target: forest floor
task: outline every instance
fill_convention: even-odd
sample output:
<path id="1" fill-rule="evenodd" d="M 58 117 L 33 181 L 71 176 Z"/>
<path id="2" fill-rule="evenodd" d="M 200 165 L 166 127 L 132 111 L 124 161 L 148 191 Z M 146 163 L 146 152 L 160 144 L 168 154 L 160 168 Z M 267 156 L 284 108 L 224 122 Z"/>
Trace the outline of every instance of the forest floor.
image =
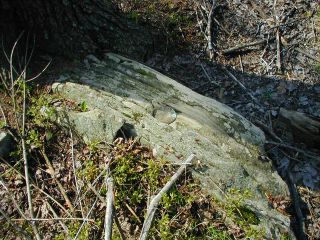
<path id="1" fill-rule="evenodd" d="M 240 1 L 236 0 L 214 1 L 199 0 L 131 1 L 117 1 L 121 10 L 132 20 L 140 24 L 147 24 L 165 35 L 165 46 L 160 47 L 163 51 L 154 53 L 147 58 L 145 63 L 196 91 L 226 104 L 266 131 L 269 140 L 282 139 L 278 144 L 267 144 L 266 150 L 282 177 L 292 179 L 291 183 L 298 191 L 302 200 L 292 198 L 291 203 L 291 210 L 285 210 L 289 214 L 295 215 L 297 210 L 292 206 L 297 205 L 304 215 L 296 222 L 303 221 L 308 239 L 320 239 L 320 166 L 319 157 L 311 158 L 307 156 L 320 156 L 319 147 L 299 140 L 288 125 L 279 120 L 280 108 L 302 112 L 315 119 L 320 119 L 320 10 L 317 1 L 291 1 L 287 0 L 269 1 Z M 142 199 L 137 189 L 121 189 L 120 194 L 137 195 L 137 199 L 117 204 L 120 222 L 127 223 L 124 233 L 133 238 L 137 238 L 143 214 L 140 206 L 145 206 L 149 200 L 150 188 L 155 187 L 159 188 L 176 169 L 172 168 L 161 162 L 154 166 L 154 172 L 145 171 L 153 158 L 151 151 L 134 142 L 114 142 L 107 151 L 97 150 L 98 142 L 87 146 L 71 132 L 56 128 L 45 119 L 36 117 L 44 105 L 48 107 L 57 103 L 54 97 L 36 98 L 51 88 L 36 88 L 32 91 L 30 101 L 34 107 L 28 112 L 31 122 L 28 130 L 35 129 L 39 132 L 31 132 L 27 145 L 31 146 L 30 155 L 35 161 L 31 167 L 34 171 L 36 182 L 31 183 L 37 194 L 34 198 L 35 213 L 38 220 L 53 216 L 56 220 L 38 224 L 47 232 L 46 239 L 63 239 L 65 235 L 56 235 L 60 231 L 69 232 L 69 236 L 81 236 L 86 240 L 91 233 L 94 240 L 102 236 L 101 223 L 85 216 L 83 212 L 90 212 L 89 207 L 95 206 L 94 215 L 96 219 L 103 219 L 105 200 L 101 199 L 106 193 L 100 173 L 104 170 L 92 163 L 95 159 L 103 167 L 106 162 L 123 161 L 122 167 L 127 167 L 127 160 L 133 158 L 138 160 L 133 167 L 135 171 L 129 176 L 124 176 L 115 165 L 112 170 L 120 182 L 143 175 L 146 181 L 153 180 L 155 185 L 148 185 L 141 181 L 144 196 Z M 190 175 L 178 184 L 178 189 L 162 205 L 163 210 L 158 215 L 157 228 L 152 229 L 154 235 L 164 239 L 171 231 L 184 230 L 176 233 L 187 236 L 202 236 L 206 239 L 244 239 L 248 231 L 245 224 L 241 226 L 234 221 L 228 225 L 224 222 L 226 215 L 230 218 L 234 218 L 234 195 L 229 206 L 221 206 L 200 192 Z M 6 206 L 6 213 L 17 218 L 7 222 L 1 234 L 9 239 L 14 239 L 9 225 L 26 228 L 29 233 L 33 231 L 29 223 L 16 224 L 23 221 L 23 217 L 12 203 L 12 198 L 27 210 L 27 201 L 24 177 L 21 173 L 23 168 L 23 160 L 17 162 L 1 163 L 0 168 L 1 177 L 0 200 L 1 206 Z M 81 208 L 79 219 L 72 219 L 68 215 L 73 207 L 67 204 L 61 205 L 60 202 L 67 202 L 68 197 L 72 198 L 77 208 Z M 15 122 L 14 112 L 10 110 L 10 98 L 1 95 L 9 122 Z M 290 204 L 289 199 L 269 199 L 276 209 L 286 209 Z M 86 106 L 76 106 L 73 102 L 63 101 L 63 105 L 83 111 Z M 77 163 L 81 166 L 76 174 L 71 173 Z M 80 186 L 74 187 L 74 176 L 79 179 Z M 168 216 L 177 215 L 175 222 L 169 222 Z M 45 161 L 46 156 L 52 159 L 53 167 Z M 56 74 L 55 70 L 48 68 L 48 75 Z M 87 219 L 88 225 L 81 225 L 82 219 Z M 191 224 L 182 219 L 195 219 Z M 71 219 L 63 222 L 58 216 Z M 154 178 L 155 171 L 161 178 Z M 22 153 L 17 151 L 13 159 Z M 102 200 L 94 203 L 95 197 Z M 159 165 L 166 171 L 161 173 Z M 121 239 L 119 229 L 116 235 Z M 74 156 L 80 160 L 75 163 Z M 183 215 L 188 211 L 190 216 Z M 22 103 L 21 96 L 18 105 Z"/>

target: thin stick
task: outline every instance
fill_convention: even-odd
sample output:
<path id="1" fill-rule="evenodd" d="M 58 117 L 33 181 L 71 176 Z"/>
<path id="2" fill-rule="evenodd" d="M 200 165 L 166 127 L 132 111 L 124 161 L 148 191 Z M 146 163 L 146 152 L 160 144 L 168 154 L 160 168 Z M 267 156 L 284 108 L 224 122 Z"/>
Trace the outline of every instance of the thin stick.
<path id="1" fill-rule="evenodd" d="M 121 239 L 124 240 L 126 239 L 125 234 L 124 234 L 120 223 L 116 213 L 116 209 L 114 207 L 114 214 L 113 214 L 115 222 L 120 234 Z M 107 202 L 106 201 L 96 190 L 92 185 L 92 184 L 89 183 L 88 186 L 99 199 L 105 206 L 107 206 Z"/>
<path id="2" fill-rule="evenodd" d="M 299 48 L 295 48 L 294 50 L 310 58 L 311 59 L 316 60 L 314 61 L 320 62 L 320 59 L 318 59 L 312 55 L 306 52 Z"/>
<path id="3" fill-rule="evenodd" d="M 22 235 L 27 239 L 31 239 L 29 240 L 33 239 L 20 227 L 14 224 L 8 215 L 0 208 L 0 212 L 2 216 L 6 219 L 6 221 L 10 223 L 16 232 L 20 233 Z"/>
<path id="4" fill-rule="evenodd" d="M 296 227 L 297 238 L 300 239 L 307 239 L 307 237 L 305 233 L 305 219 L 302 213 L 300 205 L 301 199 L 297 191 L 295 183 L 294 183 L 292 175 L 290 171 L 287 172 L 287 177 L 289 189 L 294 208 L 295 209 L 297 226 Z"/>
<path id="5" fill-rule="evenodd" d="M 3 179 L 2 178 L 1 176 L 0 179 L 1 179 L 0 184 L 2 185 L 9 195 L 14 205 L 18 211 L 22 218 L 27 219 L 26 215 L 24 213 L 15 199 L 15 198 L 11 193 L 7 187 L 4 183 Z"/>
<path id="6" fill-rule="evenodd" d="M 113 189 L 114 185 L 112 177 L 110 177 L 106 179 L 106 183 L 108 191 L 107 190 L 106 203 L 107 203 L 105 217 L 104 231 L 105 233 L 105 240 L 111 240 L 112 236 L 112 232 L 113 216 L 113 204 L 114 206 L 113 200 L 114 202 L 113 195 Z"/>
<path id="7" fill-rule="evenodd" d="M 277 69 L 280 73 L 282 70 L 282 66 L 281 51 L 281 40 L 280 31 L 278 27 L 276 34 L 277 51 L 277 59 L 276 57 L 277 61 L 276 62 Z"/>
<path id="8" fill-rule="evenodd" d="M 121 225 L 117 216 L 115 212 L 114 214 L 114 217 L 116 225 L 120 234 L 120 236 L 122 240 L 126 240 L 126 238 L 121 227 Z"/>
<path id="9" fill-rule="evenodd" d="M 55 203 L 66 213 L 71 217 L 72 217 L 71 215 L 60 203 L 47 193 L 36 185 L 32 183 L 31 182 L 31 186 L 38 190 L 45 195 Z M 11 169 L 15 171 L 18 175 L 24 179 L 25 179 L 25 176 L 18 171 L 18 170 L 13 167 L 4 159 L 0 157 L 0 160 L 6 163 L 7 166 Z"/>
<path id="10" fill-rule="evenodd" d="M 231 78 L 233 80 L 237 83 L 238 83 L 238 84 L 250 97 L 257 105 L 261 106 L 261 104 L 259 102 L 253 95 L 240 81 L 229 71 L 224 67 L 223 68 L 225 71 Z"/>
<path id="11" fill-rule="evenodd" d="M 210 59 L 212 59 L 213 55 L 212 37 L 212 26 L 213 14 L 216 1 L 214 0 L 213 0 L 212 4 L 208 17 L 207 31 L 208 35 L 208 47 L 210 55 Z"/>
<path id="12" fill-rule="evenodd" d="M 125 204 L 125 205 L 132 214 L 136 219 L 139 223 L 143 223 L 142 222 L 138 216 L 132 208 L 126 203 Z"/>
<path id="13" fill-rule="evenodd" d="M 80 190 L 78 184 L 78 182 L 76 174 L 76 167 L 74 155 L 74 146 L 72 130 L 70 129 L 69 129 L 71 140 L 71 154 L 73 170 L 75 183 L 77 193 L 77 197 L 80 196 Z M 82 204 L 81 198 L 80 197 L 79 202 L 80 208 L 82 216 L 83 218 L 84 216 L 84 214 Z"/>
<path id="14" fill-rule="evenodd" d="M 97 197 L 94 202 L 86 216 L 80 227 L 77 232 L 76 237 L 75 235 L 74 240 L 77 240 L 80 233 L 83 227 L 87 222 L 86 218 L 87 219 L 88 219 L 96 204 L 99 198 Z M 100 194 L 102 188 L 102 186 L 99 191 Z"/>
<path id="15" fill-rule="evenodd" d="M 68 239 L 70 240 L 72 239 L 69 234 L 69 230 L 67 226 L 60 220 L 59 221 L 59 222 L 65 233 Z M 58 218 L 58 216 L 54 209 L 53 208 L 50 204 L 49 202 L 45 202 L 47 205 L 49 209 L 52 213 L 55 218 Z"/>
<path id="16" fill-rule="evenodd" d="M 68 196 L 67 195 L 65 190 L 60 182 L 57 178 L 55 174 L 55 171 L 48 157 L 45 152 L 45 151 L 44 147 L 41 152 L 45 160 L 51 174 L 50 174 L 58 186 L 59 189 L 66 202 L 66 203 L 73 213 L 75 212 L 75 210 Z"/>
<path id="17" fill-rule="evenodd" d="M 10 219 L 13 221 L 62 221 L 60 220 L 69 221 L 83 221 L 90 222 L 94 223 L 95 221 L 94 219 L 84 218 L 75 218 L 77 217 L 70 218 L 56 217 L 54 218 L 39 218 L 29 219 L 31 218 L 23 219 Z"/>
<path id="18" fill-rule="evenodd" d="M 284 143 L 279 143 L 270 141 L 266 141 L 267 144 L 271 144 L 276 146 L 285 148 L 290 149 L 303 154 L 308 157 L 318 161 L 320 161 L 320 158 L 314 155 L 310 154 L 303 150 L 296 147 L 294 147 Z"/>
<path id="19" fill-rule="evenodd" d="M 261 122 L 257 120 L 255 120 L 254 123 L 255 124 L 259 127 L 266 133 L 270 135 L 273 139 L 279 142 L 283 142 L 281 138 L 276 135 L 270 128 Z"/>
<path id="20" fill-rule="evenodd" d="M 242 61 L 242 58 L 240 54 L 239 56 L 239 60 L 242 74 L 243 72 L 244 74 L 244 69 Z"/>
<path id="21" fill-rule="evenodd" d="M 22 122 L 21 139 L 23 158 L 24 162 L 25 182 L 26 180 L 27 196 L 29 209 L 29 213 L 31 218 L 34 219 L 34 215 L 32 201 L 30 184 L 29 175 L 29 170 L 27 154 L 25 139 L 26 135 L 25 134 L 25 125 L 26 119 L 25 121 L 26 115 L 26 84 L 24 81 L 23 86 L 23 105 Z M 31 223 L 35 236 L 37 240 L 41 240 L 38 229 L 35 223 L 35 222 L 32 221 Z"/>
<path id="22" fill-rule="evenodd" d="M 8 125 L 7 121 L 6 116 L 2 107 L 1 103 L 0 102 L 0 110 L 4 120 L 5 126 L 9 126 Z"/>
<path id="23" fill-rule="evenodd" d="M 217 82 L 211 79 L 208 73 L 204 67 L 202 63 L 201 62 L 201 67 L 203 70 L 206 76 L 210 83 L 214 84 L 216 86 L 220 86 Z"/>
<path id="24" fill-rule="evenodd" d="M 222 50 L 221 53 L 224 55 L 233 54 L 231 53 L 237 52 L 241 50 L 246 48 L 251 47 L 268 43 L 270 41 L 272 41 L 276 38 L 274 37 L 270 38 L 269 38 L 256 41 L 249 43 L 237 45 L 237 46 L 229 48 L 229 49 Z"/>
<path id="25" fill-rule="evenodd" d="M 178 170 L 171 178 L 170 180 L 151 201 L 149 206 L 148 207 L 145 219 L 142 230 L 140 236 L 139 240 L 146 240 L 154 218 L 154 215 L 156 211 L 158 205 L 163 195 L 167 193 L 173 185 L 178 179 L 185 170 L 187 166 L 191 164 L 192 161 L 195 156 L 194 154 L 191 154 L 183 164 Z"/>

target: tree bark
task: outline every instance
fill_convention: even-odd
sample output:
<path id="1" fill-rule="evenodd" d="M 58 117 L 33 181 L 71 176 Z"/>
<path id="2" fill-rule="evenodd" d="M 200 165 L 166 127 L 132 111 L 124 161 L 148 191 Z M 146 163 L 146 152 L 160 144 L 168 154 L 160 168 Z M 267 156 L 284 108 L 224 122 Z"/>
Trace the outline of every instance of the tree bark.
<path id="1" fill-rule="evenodd" d="M 140 59 L 144 58 L 153 49 L 153 37 L 148 29 L 140 27 L 129 21 L 123 16 L 111 0 L 57 0 L 53 1 L 39 0 L 0 0 L 0 29 L 4 37 L 11 42 L 23 31 L 36 36 L 36 49 L 50 53 L 72 57 L 77 56 L 82 56 L 89 53 L 101 53 L 107 51 L 114 51 Z"/>

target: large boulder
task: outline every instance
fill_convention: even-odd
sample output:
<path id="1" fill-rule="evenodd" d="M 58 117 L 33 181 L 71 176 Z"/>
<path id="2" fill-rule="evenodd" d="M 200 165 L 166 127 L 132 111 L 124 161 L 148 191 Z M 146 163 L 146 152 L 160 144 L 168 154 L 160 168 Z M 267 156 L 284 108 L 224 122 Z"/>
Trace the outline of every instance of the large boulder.
<path id="1" fill-rule="evenodd" d="M 271 163 L 259 161 L 259 156 L 263 155 L 263 148 L 265 141 L 265 137 L 262 131 L 229 107 L 210 98 L 200 95 L 166 76 L 144 65 L 115 54 L 107 54 L 102 62 L 91 55 L 86 59 L 85 63 L 60 77 L 64 81 L 59 81 L 53 85 L 53 90 L 64 97 L 80 103 L 85 103 L 88 107 L 87 111 L 81 112 L 67 110 L 58 120 L 62 123 L 68 122 L 87 142 L 96 141 L 105 141 L 111 143 L 117 136 L 130 137 L 139 137 L 140 141 L 153 148 L 153 152 L 158 156 L 179 164 L 192 153 L 196 154 L 199 163 L 194 167 L 194 175 L 199 181 L 206 192 L 223 201 L 224 195 L 229 189 L 250 190 L 252 196 L 246 200 L 246 206 L 255 212 L 260 221 L 259 227 L 264 229 L 266 233 L 266 239 L 278 239 L 280 232 L 289 232 L 290 219 L 270 207 L 266 198 L 266 193 L 275 196 L 288 196 L 287 186 L 272 167 Z"/>

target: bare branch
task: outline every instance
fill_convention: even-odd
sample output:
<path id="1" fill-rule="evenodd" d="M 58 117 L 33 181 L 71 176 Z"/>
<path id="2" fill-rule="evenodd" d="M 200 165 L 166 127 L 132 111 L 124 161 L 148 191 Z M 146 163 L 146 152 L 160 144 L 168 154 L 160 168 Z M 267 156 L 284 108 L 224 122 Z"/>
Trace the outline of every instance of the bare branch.
<path id="1" fill-rule="evenodd" d="M 113 179 L 110 177 L 106 179 L 106 183 L 108 191 L 107 194 L 106 198 L 106 202 L 107 206 L 106 205 L 105 221 L 104 228 L 105 236 L 105 240 L 111 240 L 112 236 L 112 232 L 113 216 L 113 208 L 114 204 L 113 191 L 114 184 L 113 183 Z"/>

